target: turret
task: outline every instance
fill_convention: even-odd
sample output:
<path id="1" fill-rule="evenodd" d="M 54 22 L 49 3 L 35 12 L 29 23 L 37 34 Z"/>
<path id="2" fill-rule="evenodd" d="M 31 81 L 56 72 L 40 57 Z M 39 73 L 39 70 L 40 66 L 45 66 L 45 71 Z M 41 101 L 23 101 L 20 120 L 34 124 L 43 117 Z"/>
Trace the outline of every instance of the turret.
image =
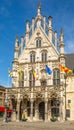
<path id="1" fill-rule="evenodd" d="M 59 45 L 60 49 L 60 55 L 63 55 L 64 53 L 64 40 L 63 42 L 64 38 L 63 30 L 61 28 L 60 35 L 60 47 Z"/>
<path id="2" fill-rule="evenodd" d="M 26 20 L 26 45 L 28 43 L 29 39 L 30 27 L 30 25 L 29 20 Z"/>
<path id="3" fill-rule="evenodd" d="M 24 43 L 24 37 L 22 35 L 21 40 L 21 52 L 22 54 Z"/>
<path id="4" fill-rule="evenodd" d="M 46 21 L 46 16 L 43 17 L 44 27 L 44 31 L 46 31 L 46 23 L 45 25 Z"/>
<path id="5" fill-rule="evenodd" d="M 19 47 L 18 36 L 16 35 L 15 45 L 14 54 L 14 60 L 12 62 L 12 69 L 13 73 L 12 80 L 12 87 L 18 87 L 18 71 L 17 71 L 19 64 L 18 59 Z"/>
<path id="6" fill-rule="evenodd" d="M 39 2 L 38 7 L 38 16 L 42 15 L 41 14 L 41 7 Z"/>
<path id="7" fill-rule="evenodd" d="M 15 43 L 14 56 L 14 60 L 17 60 L 18 58 L 19 47 L 18 36 L 17 34 L 16 37 Z"/>
<path id="8" fill-rule="evenodd" d="M 61 63 L 64 67 L 65 65 L 65 61 L 64 48 L 64 40 L 63 42 L 64 38 L 63 30 L 61 28 L 60 35 L 60 44 L 59 42 L 60 46 L 59 44 L 60 54 L 60 65 Z"/>
<path id="9" fill-rule="evenodd" d="M 39 2 L 38 7 L 38 12 L 36 21 L 37 23 L 37 27 L 41 26 L 41 7 Z"/>
<path id="10" fill-rule="evenodd" d="M 57 50 L 57 32 L 55 30 L 54 34 L 55 38 L 55 46 Z"/>
<path id="11" fill-rule="evenodd" d="M 35 18 L 33 16 L 32 21 L 32 35 L 34 31 L 34 26 Z"/>
<path id="12" fill-rule="evenodd" d="M 48 30 L 48 35 L 51 43 L 52 41 L 52 17 L 50 15 L 48 18 L 48 25 L 49 29 Z"/>

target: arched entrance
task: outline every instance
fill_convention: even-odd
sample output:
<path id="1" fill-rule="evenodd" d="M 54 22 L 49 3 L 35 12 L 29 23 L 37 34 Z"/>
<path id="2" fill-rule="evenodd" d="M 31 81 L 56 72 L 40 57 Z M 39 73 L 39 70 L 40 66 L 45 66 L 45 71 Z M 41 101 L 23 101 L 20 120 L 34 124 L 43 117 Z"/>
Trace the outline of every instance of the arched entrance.
<path id="1" fill-rule="evenodd" d="M 52 117 L 53 115 L 57 117 L 59 116 L 59 111 L 60 101 L 57 99 L 53 98 L 51 101 L 51 113 Z"/>
<path id="2" fill-rule="evenodd" d="M 46 103 L 42 102 L 40 103 L 39 104 L 39 119 L 44 120 L 45 118 L 45 104 Z"/>

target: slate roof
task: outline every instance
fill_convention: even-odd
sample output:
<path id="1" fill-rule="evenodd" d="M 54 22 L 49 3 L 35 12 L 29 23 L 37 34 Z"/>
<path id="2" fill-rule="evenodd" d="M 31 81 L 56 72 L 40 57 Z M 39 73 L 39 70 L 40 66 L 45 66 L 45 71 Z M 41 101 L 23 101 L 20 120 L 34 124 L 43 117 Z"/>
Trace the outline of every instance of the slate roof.
<path id="1" fill-rule="evenodd" d="M 67 67 L 73 70 L 74 72 L 74 53 L 70 54 L 65 54 L 66 60 L 65 58 L 66 62 L 66 67 Z"/>

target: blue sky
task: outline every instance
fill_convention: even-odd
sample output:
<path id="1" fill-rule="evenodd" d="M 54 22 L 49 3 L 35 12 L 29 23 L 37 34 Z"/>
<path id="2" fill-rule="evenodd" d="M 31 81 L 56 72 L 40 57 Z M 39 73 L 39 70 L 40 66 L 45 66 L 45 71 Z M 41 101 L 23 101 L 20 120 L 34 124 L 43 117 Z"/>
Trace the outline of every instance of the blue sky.
<path id="1" fill-rule="evenodd" d="M 37 8 L 38 2 L 39 0 L 0 0 L 0 85 L 7 87 L 11 86 L 11 80 L 12 79 L 8 78 L 8 68 L 12 69 L 12 62 L 14 55 L 14 47 L 16 34 L 18 34 L 19 38 L 24 35 L 25 35 L 25 23 L 27 19 L 29 19 L 31 24 L 32 17 L 37 15 Z M 40 0 L 41 3 L 41 12 L 43 16 L 45 15 L 48 19 L 48 16 L 52 16 L 53 18 L 52 25 L 53 23 L 53 30 L 55 30 L 59 33 L 61 28 L 63 28 L 64 32 L 65 51 L 65 53 L 74 53 L 74 0 Z M 59 37 L 59 34 L 58 35 Z"/>

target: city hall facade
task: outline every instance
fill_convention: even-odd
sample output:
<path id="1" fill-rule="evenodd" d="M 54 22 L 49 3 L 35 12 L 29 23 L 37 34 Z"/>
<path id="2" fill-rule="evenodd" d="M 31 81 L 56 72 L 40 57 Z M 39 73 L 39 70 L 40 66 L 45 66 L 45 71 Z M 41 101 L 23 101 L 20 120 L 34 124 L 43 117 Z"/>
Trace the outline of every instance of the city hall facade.
<path id="1" fill-rule="evenodd" d="M 26 20 L 26 35 L 21 37 L 21 42 L 19 42 L 18 36 L 16 36 L 14 54 L 14 58 L 12 62 L 12 74 L 13 72 L 12 79 L 12 88 L 8 89 L 7 90 L 7 94 L 10 98 L 12 101 L 12 111 L 13 109 L 12 116 L 12 120 L 17 120 L 17 121 L 21 120 L 25 118 L 29 121 L 39 121 L 43 120 L 45 121 L 49 121 L 52 116 L 58 117 L 56 118 L 60 121 L 65 120 L 65 119 L 72 120 L 74 119 L 74 75 L 73 73 L 66 75 L 65 74 L 65 73 L 60 71 L 60 64 L 69 67 L 70 69 L 74 69 L 74 64 L 71 65 L 68 63 L 69 59 L 73 60 L 74 56 L 74 55 L 65 55 L 64 50 L 64 36 L 62 28 L 60 31 L 60 36 L 61 37 L 57 38 L 57 32 L 53 31 L 52 22 L 52 17 L 50 16 L 48 17 L 48 21 L 47 21 L 45 16 L 42 16 L 41 11 L 41 7 L 42 6 L 38 5 L 37 14 L 35 18 L 33 16 L 31 26 L 29 20 Z M 48 70 L 50 69 L 52 73 L 48 74 L 46 70 L 46 64 L 48 68 Z M 71 56 L 70 58 L 68 57 Z"/>

